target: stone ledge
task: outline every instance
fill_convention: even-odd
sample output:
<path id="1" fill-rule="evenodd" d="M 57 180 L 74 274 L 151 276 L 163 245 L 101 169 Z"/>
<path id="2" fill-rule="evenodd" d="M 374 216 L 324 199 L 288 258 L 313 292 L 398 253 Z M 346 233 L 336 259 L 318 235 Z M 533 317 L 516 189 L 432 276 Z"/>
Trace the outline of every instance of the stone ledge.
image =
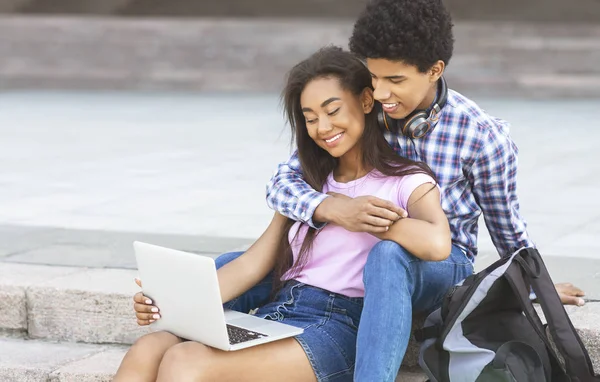
<path id="1" fill-rule="evenodd" d="M 588 302 L 585 306 L 581 307 L 569 306 L 565 308 L 571 320 L 588 352 L 596 374 L 600 373 L 600 303 L 596 302 Z M 540 306 L 536 304 L 536 310 L 545 324 L 546 321 Z"/>
<path id="2" fill-rule="evenodd" d="M 0 263 L 0 329 L 4 330 L 23 331 L 27 330 L 27 309 L 26 288 L 64 275 L 80 272 L 80 268 L 46 266 Z"/>
<path id="3" fill-rule="evenodd" d="M 128 349 L 121 346 L 107 346 L 49 342 L 37 340 L 19 340 L 0 338 L 0 381 L 41 382 L 110 382 Z M 401 369 L 396 380 L 398 382 L 424 382 L 427 378 L 423 373 L 413 369 Z"/>
<path id="4" fill-rule="evenodd" d="M 146 328 L 142 328 L 137 325 L 134 314 L 132 297 L 139 289 L 135 283 L 136 271 L 116 269 L 90 269 L 33 286 L 27 289 L 28 313 L 28 332 L 30 337 L 66 341 L 93 343 L 108 343 L 131 344 L 140 336 L 150 331 Z"/>
<path id="5" fill-rule="evenodd" d="M 19 339 L 10 339 L 0 338 L 0 381 L 36 382 L 47 381 L 51 373 L 65 365 L 94 355 L 108 349 L 104 346 L 81 344 L 65 344 Z"/>
<path id="6" fill-rule="evenodd" d="M 27 300 L 27 329 L 30 337 L 51 340 L 74 342 L 131 344 L 140 336 L 149 332 L 149 328 L 139 328 L 135 321 L 132 308 L 132 296 L 138 289 L 133 280 L 137 271 L 116 269 L 84 269 L 61 267 L 0 263 L 0 296 L 7 291 L 14 291 L 17 284 Z M 583 307 L 567 307 L 568 312 L 583 341 L 587 348 L 596 370 L 600 370 L 600 303 L 589 303 Z M 11 330 L 21 325 L 23 321 L 10 321 L 15 317 L 22 318 L 22 302 L 5 307 L 0 316 L 0 330 Z M 410 368 L 418 366 L 418 353 L 419 345 L 411 338 L 403 365 Z M 422 320 L 415 317 L 415 325 L 419 325 Z M 11 273 L 11 278 L 3 277 Z"/>
<path id="7" fill-rule="evenodd" d="M 90 357 L 75 361 L 64 366 L 50 374 L 49 382 L 110 382 L 121 362 L 127 350 L 126 348 L 113 348 L 96 354 Z"/>
<path id="8" fill-rule="evenodd" d="M 329 20 L 325 23 L 310 19 L 161 19 L 33 17 L 0 17 L 0 55 L 5 58 L 0 63 L 0 85 L 6 89 L 57 89 L 164 90 L 193 91 L 280 91 L 285 73 L 295 64 L 325 44 L 346 46 L 352 27 L 352 19 Z M 599 39 L 600 26 L 592 24 L 544 24 L 497 22 L 457 22 L 455 29 L 455 53 L 447 72 L 448 83 L 455 89 L 470 94 L 534 97 L 581 97 L 600 96 L 600 87 L 594 86 L 600 77 L 600 71 L 592 64 L 600 59 Z"/>

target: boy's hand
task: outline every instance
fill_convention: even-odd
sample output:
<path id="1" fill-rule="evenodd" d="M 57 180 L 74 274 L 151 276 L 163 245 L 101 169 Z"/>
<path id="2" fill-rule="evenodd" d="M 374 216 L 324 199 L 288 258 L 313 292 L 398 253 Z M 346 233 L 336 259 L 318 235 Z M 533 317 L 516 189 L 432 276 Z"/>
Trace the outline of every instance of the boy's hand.
<path id="1" fill-rule="evenodd" d="M 563 305 L 570 305 L 583 306 L 585 303 L 583 297 L 585 294 L 582 290 L 576 287 L 570 283 L 560 283 L 555 285 L 556 289 L 559 296 Z"/>
<path id="2" fill-rule="evenodd" d="M 144 296 L 142 292 L 139 292 L 134 295 L 134 309 L 136 313 L 137 321 L 138 325 L 143 326 L 149 325 L 159 319 L 160 319 L 160 316 L 158 307 L 154 306 L 152 300 L 145 296 Z M 141 280 L 136 277 L 135 281 L 138 286 L 142 287 Z"/>
<path id="3" fill-rule="evenodd" d="M 406 211 L 389 201 L 372 196 L 363 196 L 352 198 L 345 195 L 332 192 L 329 192 L 330 198 L 326 198 L 319 207 L 325 220 L 320 219 L 316 216 L 317 221 L 321 221 L 332 222 L 352 232 L 383 233 L 387 231 L 392 224 L 398 220 L 407 216 Z M 316 215 L 319 211 L 314 211 Z"/>

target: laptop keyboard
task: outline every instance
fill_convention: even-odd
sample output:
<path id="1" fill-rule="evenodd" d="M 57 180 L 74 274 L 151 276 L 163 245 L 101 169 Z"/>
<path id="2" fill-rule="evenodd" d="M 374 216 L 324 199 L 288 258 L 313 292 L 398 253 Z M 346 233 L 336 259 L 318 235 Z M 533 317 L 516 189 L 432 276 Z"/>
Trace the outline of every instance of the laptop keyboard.
<path id="1" fill-rule="evenodd" d="M 245 329 L 227 324 L 227 329 L 229 337 L 230 344 L 236 344 L 245 342 L 265 337 L 268 337 L 268 335 Z"/>

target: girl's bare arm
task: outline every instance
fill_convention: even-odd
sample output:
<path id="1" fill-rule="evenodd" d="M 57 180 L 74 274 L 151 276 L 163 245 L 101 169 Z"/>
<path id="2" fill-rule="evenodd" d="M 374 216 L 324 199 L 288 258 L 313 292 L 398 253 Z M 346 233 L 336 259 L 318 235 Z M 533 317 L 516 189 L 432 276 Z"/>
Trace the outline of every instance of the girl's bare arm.
<path id="1" fill-rule="evenodd" d="M 243 255 L 220 268 L 218 271 L 219 286 L 223 303 L 229 301 L 237 297 L 245 292 L 264 279 L 273 268 L 275 264 L 276 258 L 283 254 L 277 252 L 287 218 L 279 213 L 275 213 L 274 217 L 264 233 L 260 237 Z"/>
<path id="2" fill-rule="evenodd" d="M 433 188 L 432 183 L 426 183 L 416 188 L 410 196 L 407 209 L 410 217 L 401 219 L 392 224 L 387 232 L 374 235 L 383 240 L 390 240 L 399 244 L 416 257 L 428 261 L 440 261 L 446 259 L 451 253 L 451 236 L 448 221 L 440 203 L 440 193 L 437 187 Z"/>

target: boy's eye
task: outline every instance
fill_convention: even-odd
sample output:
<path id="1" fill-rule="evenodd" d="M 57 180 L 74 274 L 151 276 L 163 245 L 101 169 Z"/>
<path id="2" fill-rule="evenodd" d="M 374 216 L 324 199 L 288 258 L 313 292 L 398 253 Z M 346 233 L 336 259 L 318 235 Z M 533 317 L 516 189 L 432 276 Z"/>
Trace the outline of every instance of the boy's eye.
<path id="1" fill-rule="evenodd" d="M 329 116 L 333 116 L 333 115 L 337 114 L 340 109 L 341 108 L 338 108 L 328 113 Z"/>

